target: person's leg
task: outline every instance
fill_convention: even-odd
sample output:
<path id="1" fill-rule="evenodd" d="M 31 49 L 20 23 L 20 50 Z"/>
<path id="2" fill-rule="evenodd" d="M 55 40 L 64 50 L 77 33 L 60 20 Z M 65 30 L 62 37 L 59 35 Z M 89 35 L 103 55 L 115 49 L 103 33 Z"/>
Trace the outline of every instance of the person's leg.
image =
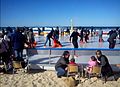
<path id="1" fill-rule="evenodd" d="M 73 42 L 74 48 L 78 48 L 78 44 L 77 41 L 73 41 L 72 44 Z M 75 54 L 75 49 L 74 51 L 74 54 L 77 58 L 76 52 Z"/>
<path id="2" fill-rule="evenodd" d="M 116 41 L 114 41 L 112 47 L 113 49 L 115 47 Z"/>
<path id="3" fill-rule="evenodd" d="M 49 42 L 49 46 L 51 46 L 51 40 L 52 39 L 48 38 Z"/>
<path id="4" fill-rule="evenodd" d="M 74 48 L 78 48 L 78 45 L 77 41 L 73 41 Z"/>
<path id="5" fill-rule="evenodd" d="M 86 34 L 85 39 L 86 44 L 87 42 L 87 40 L 88 38 Z"/>
<path id="6" fill-rule="evenodd" d="M 109 44 L 109 48 L 112 49 L 113 48 L 112 44 L 113 45 L 110 41 Z"/>
<path id="7" fill-rule="evenodd" d="M 64 76 L 66 72 L 65 71 L 64 69 L 60 67 L 61 68 L 58 68 L 56 69 L 58 78 L 59 77 L 62 76 Z"/>
<path id="8" fill-rule="evenodd" d="M 17 60 L 21 60 L 19 61 L 23 60 L 22 56 L 23 58 L 23 50 L 15 50 L 15 58 L 16 56 Z"/>
<path id="9" fill-rule="evenodd" d="M 83 42 L 83 36 L 81 36 L 80 41 Z"/>
<path id="10" fill-rule="evenodd" d="M 46 37 L 46 41 L 45 41 L 44 45 L 45 47 L 48 41 L 48 37 Z"/>
<path id="11" fill-rule="evenodd" d="M 14 50 L 15 58 L 17 58 L 17 60 L 20 56 L 18 50 Z"/>
<path id="12" fill-rule="evenodd" d="M 23 50 L 20 50 L 19 53 L 21 60 L 23 60 Z"/>

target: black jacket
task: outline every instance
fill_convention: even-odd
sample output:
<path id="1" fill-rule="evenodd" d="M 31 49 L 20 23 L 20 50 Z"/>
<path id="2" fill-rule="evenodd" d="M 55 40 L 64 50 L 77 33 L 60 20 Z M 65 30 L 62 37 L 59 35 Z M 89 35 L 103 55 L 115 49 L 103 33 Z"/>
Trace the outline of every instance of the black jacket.
<path id="1" fill-rule="evenodd" d="M 104 78 L 104 76 L 108 76 L 108 77 L 114 74 L 113 73 L 113 72 L 108 60 L 106 56 L 105 55 L 101 55 L 98 59 L 100 61 L 101 67 L 101 72 L 103 76 Z"/>
<path id="2" fill-rule="evenodd" d="M 117 36 L 117 34 L 118 33 L 114 32 L 109 36 L 108 41 L 108 42 L 113 43 Z"/>
<path id="3" fill-rule="evenodd" d="M 78 40 L 78 35 L 80 37 L 79 33 L 77 32 L 73 32 L 70 37 L 70 41 L 71 41 L 71 37 L 73 37 L 72 39 L 72 43 L 73 42 Z"/>

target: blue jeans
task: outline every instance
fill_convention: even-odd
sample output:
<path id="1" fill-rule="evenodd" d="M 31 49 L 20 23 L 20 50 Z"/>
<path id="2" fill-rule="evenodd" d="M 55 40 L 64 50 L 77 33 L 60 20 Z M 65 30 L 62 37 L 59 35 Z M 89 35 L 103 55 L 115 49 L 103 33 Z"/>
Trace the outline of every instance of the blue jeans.
<path id="1" fill-rule="evenodd" d="M 18 60 L 23 60 L 22 56 L 23 58 L 23 50 L 14 50 L 15 56 L 17 59 Z"/>
<path id="2" fill-rule="evenodd" d="M 63 68 L 60 67 L 56 69 L 57 73 L 57 76 L 63 76 L 67 73 L 66 72 Z"/>
<path id="3" fill-rule="evenodd" d="M 51 39 L 47 37 L 46 36 L 46 40 L 44 45 L 45 47 L 48 41 L 49 41 L 49 46 L 51 46 Z"/>

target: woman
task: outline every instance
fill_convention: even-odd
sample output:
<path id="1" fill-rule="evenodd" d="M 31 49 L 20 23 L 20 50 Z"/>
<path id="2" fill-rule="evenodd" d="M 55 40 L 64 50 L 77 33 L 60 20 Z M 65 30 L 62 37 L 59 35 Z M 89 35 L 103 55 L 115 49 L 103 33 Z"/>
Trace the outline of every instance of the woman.
<path id="1" fill-rule="evenodd" d="M 67 73 L 67 66 L 69 63 L 69 59 L 70 53 L 68 51 L 64 51 L 63 55 L 62 55 L 55 65 L 55 70 L 57 71 L 57 75 L 60 79 L 61 76 L 65 76 Z"/>
<path id="2" fill-rule="evenodd" d="M 106 56 L 102 54 L 103 53 L 99 50 L 97 50 L 96 53 L 97 58 L 99 63 L 100 63 L 101 67 L 101 72 L 102 76 L 106 79 L 104 80 L 108 79 L 106 78 L 113 75 L 113 72 L 108 60 Z"/>

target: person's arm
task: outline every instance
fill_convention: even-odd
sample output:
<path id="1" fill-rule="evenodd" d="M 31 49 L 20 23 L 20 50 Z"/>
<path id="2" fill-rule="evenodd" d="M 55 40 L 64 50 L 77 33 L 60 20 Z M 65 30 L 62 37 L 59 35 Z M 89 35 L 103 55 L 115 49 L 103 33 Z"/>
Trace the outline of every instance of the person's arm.
<path id="1" fill-rule="evenodd" d="M 62 58 L 58 61 L 63 65 L 67 65 L 64 59 Z"/>
<path id="2" fill-rule="evenodd" d="M 101 59 L 101 63 L 100 61 L 101 65 L 101 66 L 105 66 L 106 62 L 105 59 L 106 58 L 102 56 Z"/>

